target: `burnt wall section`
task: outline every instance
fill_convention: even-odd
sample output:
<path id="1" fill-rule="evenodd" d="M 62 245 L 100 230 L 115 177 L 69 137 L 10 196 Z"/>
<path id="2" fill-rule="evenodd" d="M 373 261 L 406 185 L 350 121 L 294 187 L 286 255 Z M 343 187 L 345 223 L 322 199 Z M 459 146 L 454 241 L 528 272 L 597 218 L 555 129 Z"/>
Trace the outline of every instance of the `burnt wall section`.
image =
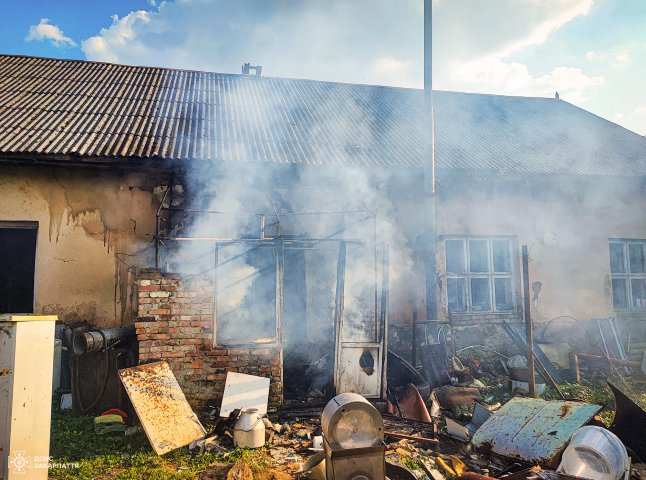
<path id="1" fill-rule="evenodd" d="M 211 280 L 205 277 L 183 278 L 176 274 L 162 274 L 154 269 L 142 269 L 137 283 L 139 320 L 135 324 L 139 347 L 139 363 L 163 360 L 168 362 L 189 402 L 195 408 L 200 408 L 213 399 L 215 405 L 219 405 L 224 389 L 227 372 L 237 372 L 271 378 L 269 404 L 275 407 L 281 403 L 282 393 L 280 350 L 276 347 L 250 348 L 214 348 L 213 333 L 214 319 L 213 286 Z"/>
<path id="2" fill-rule="evenodd" d="M 85 321 L 102 328 L 132 325 L 135 306 L 132 289 L 137 268 L 150 265 L 154 262 L 155 213 L 167 182 L 158 175 L 132 172 L 83 168 L 25 167 L 3 165 L 0 169 L 0 181 L 2 196 L 0 203 L 0 226 L 9 227 L 29 223 L 37 226 L 35 269 L 33 274 L 34 292 L 34 314 L 55 314 L 66 323 Z"/>

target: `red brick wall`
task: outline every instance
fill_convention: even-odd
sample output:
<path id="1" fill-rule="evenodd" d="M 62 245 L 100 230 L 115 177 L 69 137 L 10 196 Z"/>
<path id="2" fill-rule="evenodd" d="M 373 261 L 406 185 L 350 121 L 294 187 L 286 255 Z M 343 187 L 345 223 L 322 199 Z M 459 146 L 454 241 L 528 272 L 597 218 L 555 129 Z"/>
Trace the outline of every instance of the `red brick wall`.
<path id="1" fill-rule="evenodd" d="M 219 406 L 224 389 L 226 373 L 230 371 L 262 376 L 270 378 L 270 406 L 276 406 L 281 403 L 282 393 L 280 352 L 277 347 L 250 348 L 215 348 L 213 340 L 214 314 L 213 309 L 213 289 L 211 281 L 207 278 L 201 277 L 184 280 L 177 274 L 162 274 L 153 269 L 143 269 L 137 282 L 138 292 L 138 320 L 135 325 L 139 344 L 139 363 L 161 360 L 168 362 L 191 405 L 195 408 L 202 408 L 207 402 L 211 405 Z"/>

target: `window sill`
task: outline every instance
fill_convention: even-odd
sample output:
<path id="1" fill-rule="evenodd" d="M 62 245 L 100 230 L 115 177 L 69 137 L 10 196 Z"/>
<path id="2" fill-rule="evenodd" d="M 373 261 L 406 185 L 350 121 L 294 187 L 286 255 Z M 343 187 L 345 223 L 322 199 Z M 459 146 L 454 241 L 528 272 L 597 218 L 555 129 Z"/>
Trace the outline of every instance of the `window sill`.
<path id="1" fill-rule="evenodd" d="M 233 349 L 231 350 L 240 349 L 252 349 L 275 348 L 279 346 L 279 342 L 275 339 L 269 342 L 262 342 L 240 343 L 216 343 L 213 345 L 213 349 Z"/>
<path id="2" fill-rule="evenodd" d="M 616 319 L 623 321 L 646 321 L 646 309 L 641 310 L 619 310 L 615 311 Z"/>
<path id="3" fill-rule="evenodd" d="M 455 326 L 482 324 L 499 324 L 503 322 L 518 322 L 522 321 L 522 312 L 481 312 L 459 313 L 451 313 L 451 321 Z"/>

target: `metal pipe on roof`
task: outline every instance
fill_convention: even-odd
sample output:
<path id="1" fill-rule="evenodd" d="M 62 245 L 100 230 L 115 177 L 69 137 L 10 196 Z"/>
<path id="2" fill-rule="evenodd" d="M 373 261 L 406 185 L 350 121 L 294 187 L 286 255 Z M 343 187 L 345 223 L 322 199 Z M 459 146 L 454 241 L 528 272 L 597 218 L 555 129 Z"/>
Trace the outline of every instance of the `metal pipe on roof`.
<path id="1" fill-rule="evenodd" d="M 529 286 L 529 257 L 527 245 L 522 245 L 523 282 L 524 317 L 525 321 L 528 366 L 529 396 L 535 399 L 536 395 L 535 360 L 533 333 L 533 326 L 530 309 Z"/>
<path id="2" fill-rule="evenodd" d="M 436 233 L 435 196 L 435 169 L 434 146 L 434 124 L 432 86 L 432 0 L 424 0 L 424 185 L 426 232 L 425 250 L 426 254 L 426 303 L 427 319 L 437 319 L 437 291 L 436 268 L 436 245 L 437 237 Z"/>

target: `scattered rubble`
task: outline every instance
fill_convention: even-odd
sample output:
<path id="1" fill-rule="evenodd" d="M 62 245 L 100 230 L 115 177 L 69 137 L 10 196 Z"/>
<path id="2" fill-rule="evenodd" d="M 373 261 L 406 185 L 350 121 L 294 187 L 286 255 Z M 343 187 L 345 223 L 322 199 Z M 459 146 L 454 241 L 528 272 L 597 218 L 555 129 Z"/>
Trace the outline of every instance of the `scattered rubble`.
<path id="1" fill-rule="evenodd" d="M 380 434 L 372 444 L 357 454 L 373 455 L 372 460 L 383 458 L 387 479 L 472 480 L 554 480 L 561 456 L 576 432 L 587 425 L 600 425 L 597 414 L 603 407 L 590 402 L 567 400 L 547 400 L 528 398 L 510 389 L 512 378 L 500 374 L 500 365 L 493 366 L 470 359 L 465 365 L 451 361 L 452 368 L 440 375 L 444 383 L 423 396 L 413 382 L 390 390 L 386 404 L 377 402 Z M 205 434 L 190 443 L 189 448 L 194 456 L 214 453 L 224 460 L 213 463 L 202 471 L 199 478 L 205 480 L 281 480 L 292 478 L 326 479 L 326 461 L 334 461 L 334 454 L 322 428 L 319 409 L 283 411 L 262 414 L 256 412 L 254 428 L 264 433 L 264 442 L 257 443 L 254 458 L 237 456 L 234 439 L 236 427 L 249 412 L 241 407 L 249 406 L 248 398 L 255 398 L 263 412 L 267 411 L 266 402 L 267 382 L 260 382 L 259 377 L 233 378 L 232 386 L 246 381 L 249 388 L 232 389 L 222 407 L 195 416 L 197 425 L 205 425 Z M 646 423 L 646 413 L 615 386 L 611 385 L 617 404 L 616 417 L 610 428 L 627 448 L 633 465 L 626 464 L 622 476 L 632 469 L 635 480 L 643 469 L 641 462 L 645 455 L 643 428 Z M 122 378 L 137 386 L 133 402 L 137 408 L 137 396 L 154 394 L 162 364 L 137 367 L 141 375 L 133 378 L 133 369 L 121 373 Z M 523 374 L 522 357 L 502 365 L 516 377 Z M 359 431 L 369 423 L 365 412 L 356 416 Z M 347 446 L 337 449 L 336 454 L 350 455 Z M 593 480 L 620 480 L 620 478 L 595 477 L 588 475 Z M 174 385 L 164 369 L 163 382 Z M 142 420 L 145 430 L 150 419 Z M 110 419 L 97 420 L 98 426 Z M 152 370 L 150 377 L 141 373 Z M 162 406 L 164 398 L 157 398 Z"/>

